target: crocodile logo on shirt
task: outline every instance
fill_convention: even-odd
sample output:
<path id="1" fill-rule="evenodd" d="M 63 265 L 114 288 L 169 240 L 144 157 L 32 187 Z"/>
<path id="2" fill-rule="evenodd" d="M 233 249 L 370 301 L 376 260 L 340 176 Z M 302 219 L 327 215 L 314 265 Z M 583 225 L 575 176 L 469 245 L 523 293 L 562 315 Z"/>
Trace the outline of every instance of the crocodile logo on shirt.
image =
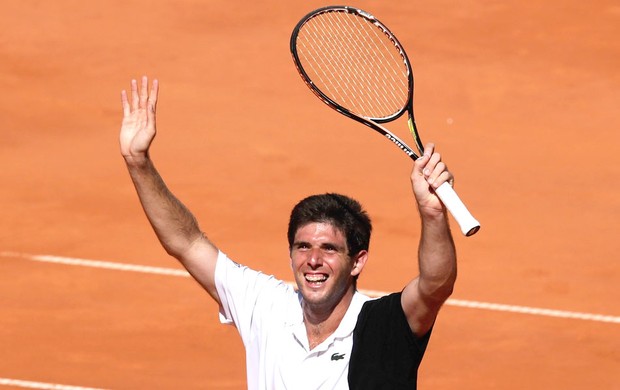
<path id="1" fill-rule="evenodd" d="M 344 354 L 335 353 L 331 355 L 331 360 L 334 361 L 340 360 L 344 359 L 345 354 Z"/>

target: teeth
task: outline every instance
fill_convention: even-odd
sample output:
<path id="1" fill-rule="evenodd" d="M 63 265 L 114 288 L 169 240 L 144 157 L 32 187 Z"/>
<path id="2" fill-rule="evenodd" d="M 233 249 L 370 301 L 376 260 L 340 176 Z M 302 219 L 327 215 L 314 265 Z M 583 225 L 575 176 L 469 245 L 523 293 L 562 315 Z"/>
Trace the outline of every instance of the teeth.
<path id="1" fill-rule="evenodd" d="M 310 282 L 322 282 L 326 280 L 328 276 L 324 275 L 314 274 L 312 275 L 306 275 L 306 280 Z"/>

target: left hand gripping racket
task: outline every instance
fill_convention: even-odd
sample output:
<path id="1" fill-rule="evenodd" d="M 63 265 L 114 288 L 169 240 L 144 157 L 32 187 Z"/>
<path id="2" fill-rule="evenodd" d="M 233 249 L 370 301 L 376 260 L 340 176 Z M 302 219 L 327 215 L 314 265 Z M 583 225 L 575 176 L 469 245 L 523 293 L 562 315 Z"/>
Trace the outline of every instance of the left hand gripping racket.
<path id="1" fill-rule="evenodd" d="M 381 124 L 396 120 L 406 111 L 408 115 L 408 126 L 418 151 L 422 155 L 423 147 L 414 121 L 413 108 L 413 74 L 410 62 L 401 44 L 385 25 L 365 11 L 349 6 L 329 6 L 315 10 L 301 19 L 294 29 L 291 38 L 290 47 L 297 70 L 312 92 L 329 106 L 342 114 L 363 124 L 385 136 L 415 161 L 418 157 L 415 151 Z M 446 182 L 434 191 L 453 216 L 466 236 L 471 236 L 479 230 L 480 224 L 467 209 L 450 184 Z"/>

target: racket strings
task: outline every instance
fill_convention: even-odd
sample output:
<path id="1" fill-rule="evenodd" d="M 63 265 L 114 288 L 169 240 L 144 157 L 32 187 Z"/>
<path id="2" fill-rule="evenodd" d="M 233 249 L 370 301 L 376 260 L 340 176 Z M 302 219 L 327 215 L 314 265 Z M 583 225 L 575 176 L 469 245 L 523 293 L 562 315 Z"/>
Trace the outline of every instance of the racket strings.
<path id="1" fill-rule="evenodd" d="M 316 29 L 313 35 L 318 46 L 313 53 L 319 66 L 318 69 L 326 71 L 323 74 L 319 73 L 319 78 L 323 83 L 324 89 L 334 93 L 334 96 L 338 96 L 347 107 L 352 107 L 356 103 L 360 104 L 366 107 L 370 107 L 373 101 L 365 94 L 360 90 L 360 86 L 371 83 L 368 76 L 373 76 L 367 72 L 360 72 L 355 65 L 359 60 L 355 59 L 352 50 L 342 50 L 342 42 L 351 42 L 353 38 L 351 34 L 352 29 L 349 25 L 345 30 L 338 30 L 338 23 L 332 18 L 321 18 L 321 24 L 312 24 Z M 346 67 L 347 72 L 339 71 L 334 65 Z M 338 35 L 332 33 L 319 36 L 319 33 L 338 31 Z M 350 20 L 344 20 L 345 23 L 349 24 Z M 364 54 L 358 50 L 358 54 Z M 352 101 L 351 97 L 357 98 Z M 330 25 L 328 29 L 326 23 Z M 342 58 L 334 57 L 338 55 Z M 331 77 L 321 77 L 327 75 Z"/>
<path id="2" fill-rule="evenodd" d="M 331 18 L 322 18 L 322 24 L 312 24 L 316 28 L 313 32 L 313 36 L 317 44 L 316 48 L 309 47 L 308 53 L 312 53 L 317 65 L 313 70 L 319 70 L 324 72 L 317 72 L 319 82 L 322 84 L 321 89 L 344 106 L 351 108 L 355 111 L 373 112 L 376 105 L 377 99 L 373 99 L 362 89 L 364 85 L 373 85 L 370 78 L 374 75 L 360 67 L 359 56 L 368 54 L 356 47 L 354 51 L 349 48 L 343 50 L 342 42 L 353 42 L 352 31 L 358 31 L 350 26 L 343 30 L 338 29 L 338 23 Z M 331 34 L 318 35 L 331 30 Z M 344 20 L 348 25 L 351 20 Z M 335 30 L 340 34 L 332 34 Z M 365 109 L 360 109 L 356 107 L 365 107 Z M 325 26 L 329 23 L 329 29 Z"/>
<path id="3" fill-rule="evenodd" d="M 297 35 L 297 50 L 301 63 L 309 78 L 315 86 L 336 103 L 362 116 L 370 118 L 388 118 L 402 111 L 409 98 L 409 70 L 400 49 L 385 31 L 371 21 L 357 15 L 346 12 L 328 12 L 318 15 L 307 21 Z"/>
<path id="4" fill-rule="evenodd" d="M 350 50 L 350 48 L 343 50 L 342 43 L 356 43 L 353 31 L 359 31 L 359 26 L 351 26 L 352 21 L 349 19 L 344 20 L 346 28 L 342 30 L 337 30 L 340 24 L 331 19 L 324 20 L 330 23 L 330 30 L 338 32 L 344 36 L 338 36 L 338 40 L 332 41 L 333 44 L 328 52 L 331 65 L 336 65 L 340 64 L 346 67 L 350 73 L 342 72 L 338 75 L 339 80 L 343 83 L 338 85 L 342 92 L 341 96 L 343 99 L 357 97 L 360 105 L 365 107 L 372 108 L 375 103 L 380 107 L 383 102 L 371 99 L 365 92 L 363 88 L 367 85 L 377 84 L 372 80 L 377 78 L 377 75 L 367 71 L 359 66 L 360 58 L 368 57 L 368 47 L 355 47 L 356 51 Z M 349 100 L 348 104 L 352 105 L 356 100 Z M 336 56 L 342 55 L 342 61 Z M 352 93 L 351 96 L 348 95 L 349 89 Z M 333 70 L 338 71 L 338 69 Z"/>
<path id="5" fill-rule="evenodd" d="M 405 80 L 402 76 L 407 77 L 406 68 L 402 67 L 403 63 L 400 57 L 396 57 L 396 64 L 393 57 L 388 58 L 388 55 L 395 54 L 393 45 L 387 46 L 386 34 L 378 28 L 361 28 L 361 31 L 366 34 L 366 41 L 375 44 L 373 49 L 370 45 L 359 48 L 365 50 L 365 58 L 372 59 L 373 55 L 381 56 L 381 63 L 389 67 L 389 71 L 383 73 L 383 76 L 388 77 L 389 85 L 392 86 L 399 84 L 399 80 Z M 394 89 L 387 89 L 387 85 L 379 79 L 379 73 L 374 72 L 369 74 L 374 77 L 375 85 L 380 86 L 382 91 L 386 97 L 391 97 L 393 102 L 399 103 L 402 96 L 397 96 Z M 357 18 L 355 21 L 366 26 L 369 26 L 365 19 Z M 349 33 L 352 43 L 356 39 Z M 397 107 L 402 107 L 403 102 Z"/>

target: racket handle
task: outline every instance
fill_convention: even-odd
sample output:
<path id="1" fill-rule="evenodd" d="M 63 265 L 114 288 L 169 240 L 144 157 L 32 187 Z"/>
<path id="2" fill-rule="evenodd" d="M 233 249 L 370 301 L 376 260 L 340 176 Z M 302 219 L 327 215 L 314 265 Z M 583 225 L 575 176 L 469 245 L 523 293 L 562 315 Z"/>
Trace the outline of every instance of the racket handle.
<path id="1" fill-rule="evenodd" d="M 441 186 L 436 189 L 435 192 L 459 225 L 462 232 L 465 236 L 470 236 L 476 233 L 480 228 L 480 224 L 472 215 L 466 207 L 452 187 L 448 182 L 444 182 Z"/>

